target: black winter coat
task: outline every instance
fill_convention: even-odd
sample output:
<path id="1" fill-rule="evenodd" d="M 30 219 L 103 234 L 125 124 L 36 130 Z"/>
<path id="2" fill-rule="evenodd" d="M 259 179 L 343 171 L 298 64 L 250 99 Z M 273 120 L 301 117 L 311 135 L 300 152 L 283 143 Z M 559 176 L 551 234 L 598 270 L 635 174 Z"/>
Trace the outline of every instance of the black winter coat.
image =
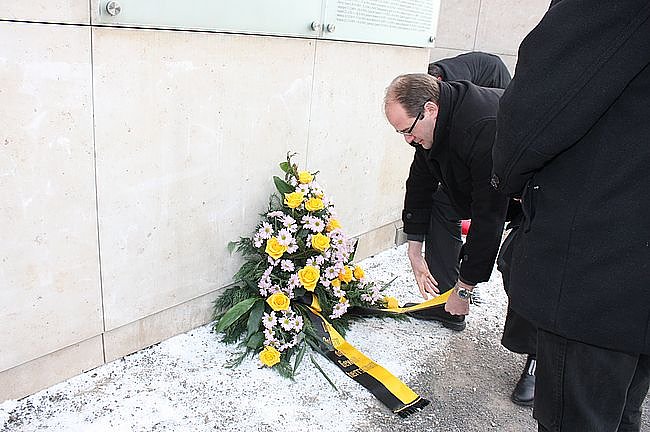
<path id="1" fill-rule="evenodd" d="M 460 279 L 473 284 L 489 280 L 499 246 L 509 199 L 491 187 L 492 148 L 495 136 L 498 101 L 503 91 L 499 89 L 479 87 L 467 81 L 440 82 L 440 101 L 432 149 L 427 150 L 417 146 L 406 184 L 406 193 L 403 215 L 404 231 L 408 234 L 426 234 L 431 216 L 432 196 L 439 184 L 445 190 L 460 218 L 473 220 L 467 236 L 460 271 Z"/>
<path id="2" fill-rule="evenodd" d="M 466 80 L 480 86 L 505 89 L 511 80 L 511 76 L 507 68 L 501 59 L 497 56 L 492 54 L 477 51 L 463 54 L 454 57 L 438 60 L 430 64 L 439 66 L 443 72 L 443 81 L 453 81 Z"/>
<path id="3" fill-rule="evenodd" d="M 497 138 L 493 151 L 495 182 L 499 189 L 511 194 L 522 194 L 526 219 L 513 244 L 510 280 L 511 307 L 539 327 L 571 339 L 616 350 L 650 354 L 650 3 L 646 0 L 560 0 L 555 1 L 541 22 L 522 42 L 515 76 L 500 102 Z"/>

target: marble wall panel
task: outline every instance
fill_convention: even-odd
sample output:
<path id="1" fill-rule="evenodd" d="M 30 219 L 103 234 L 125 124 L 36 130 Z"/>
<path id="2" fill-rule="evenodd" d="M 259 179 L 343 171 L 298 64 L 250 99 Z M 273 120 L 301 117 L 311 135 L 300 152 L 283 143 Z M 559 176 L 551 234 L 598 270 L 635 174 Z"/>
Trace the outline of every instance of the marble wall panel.
<path id="1" fill-rule="evenodd" d="M 90 53 L 90 29 L 78 27 L 19 23 L 0 23 L 0 181 L 0 327 L 0 371 L 4 370 L 101 333 L 102 329 L 92 131 L 92 99 Z"/>
<path id="2" fill-rule="evenodd" d="M 428 60 L 428 49 L 320 41 L 317 45 L 313 104 L 311 113 L 308 166 L 309 170 L 320 170 L 319 181 L 335 202 L 337 212 L 348 235 L 358 235 L 392 222 L 401 217 L 405 181 L 412 156 L 412 149 L 400 135 L 396 134 L 386 119 L 383 109 L 383 99 L 386 88 L 392 79 L 400 74 L 426 71 Z"/>
<path id="3" fill-rule="evenodd" d="M 510 55 L 517 55 L 518 47 L 523 39 L 537 24 L 545 13 L 550 3 L 550 0 L 528 0 L 524 1 L 502 0 L 481 0 L 479 20 L 476 32 L 476 39 L 475 50 Z"/>
<path id="4" fill-rule="evenodd" d="M 280 173 L 278 165 L 290 150 L 306 154 L 315 41 L 307 40 L 170 31 L 94 28 L 93 35 L 96 108 L 97 181 L 106 327 L 110 330 L 227 285 L 240 262 L 227 252 L 226 243 L 253 232 L 260 213 L 267 207 L 269 193 L 273 191 L 272 175 Z"/>
<path id="5" fill-rule="evenodd" d="M 479 17 L 479 13 L 480 5 L 482 0 L 441 0 L 441 6 L 435 43 L 434 47 L 469 51 L 473 50 L 476 42 L 476 30 Z"/>
<path id="6" fill-rule="evenodd" d="M 24 1 L 26 0 L 2 0 L 0 3 L 0 20 L 34 21 L 39 22 L 61 23 L 86 24 L 90 23 L 89 0 L 64 0 L 58 1 L 36 0 Z"/>
<path id="7" fill-rule="evenodd" d="M 52 385 L 92 369 L 104 363 L 102 336 L 96 336 L 87 340 L 71 345 L 49 354 L 30 361 L 0 373 L 0 404 L 9 399 L 19 399 L 39 391 Z"/>

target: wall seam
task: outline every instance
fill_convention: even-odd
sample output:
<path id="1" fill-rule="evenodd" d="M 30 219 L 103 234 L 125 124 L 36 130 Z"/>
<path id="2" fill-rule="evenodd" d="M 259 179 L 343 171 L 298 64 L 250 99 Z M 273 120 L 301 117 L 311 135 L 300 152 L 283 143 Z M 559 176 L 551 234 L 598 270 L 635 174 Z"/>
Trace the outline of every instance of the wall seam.
<path id="1" fill-rule="evenodd" d="M 473 44 L 472 51 L 476 51 L 476 46 L 478 38 L 478 33 L 479 23 L 481 18 L 482 8 L 482 0 L 479 0 L 479 5 L 475 30 Z"/>
<path id="2" fill-rule="evenodd" d="M 101 250 L 101 241 L 99 215 L 97 169 L 97 155 L 96 132 L 95 105 L 95 85 L 94 78 L 95 74 L 94 59 L 94 29 L 89 26 L 90 40 L 91 94 L 92 133 L 93 153 L 94 181 L 95 199 L 96 221 L 97 247 L 97 253 L 99 272 L 100 305 L 101 309 L 102 326 L 101 341 L 103 362 L 106 363 L 106 351 L 104 335 L 106 331 L 106 323 L 104 299 L 104 293 Z"/>

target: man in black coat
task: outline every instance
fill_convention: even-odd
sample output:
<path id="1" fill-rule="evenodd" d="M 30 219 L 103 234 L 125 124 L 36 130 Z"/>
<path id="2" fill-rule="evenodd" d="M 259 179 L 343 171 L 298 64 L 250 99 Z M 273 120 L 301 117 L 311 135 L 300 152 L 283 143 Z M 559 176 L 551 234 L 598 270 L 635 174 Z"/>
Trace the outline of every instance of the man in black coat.
<path id="1" fill-rule="evenodd" d="M 429 64 L 428 71 L 429 74 L 441 80 L 448 81 L 452 81 L 467 80 L 479 86 L 499 88 L 505 89 L 511 80 L 511 76 L 507 68 L 499 56 L 478 51 L 458 55 L 454 57 L 437 60 Z"/>
<path id="2" fill-rule="evenodd" d="M 506 193 L 522 197 L 525 220 L 511 247 L 512 258 L 510 299 L 512 308 L 538 326 L 538 360 L 534 415 L 541 431 L 640 431 L 641 406 L 650 385 L 650 193 L 650 3 L 646 0 L 591 1 L 581 0 L 555 0 L 541 22 L 521 43 L 516 75 L 500 102 L 497 139 L 494 149 L 493 185 Z"/>
<path id="3" fill-rule="evenodd" d="M 428 73 L 440 80 L 447 81 L 467 80 L 479 86 L 499 88 L 505 89 L 511 80 L 511 75 L 499 56 L 482 52 L 470 52 L 453 57 L 437 60 L 429 65 Z M 525 365 L 517 383 L 511 395 L 511 400 L 518 405 L 529 406 L 533 404 L 535 381 L 536 357 L 536 344 L 537 336 L 536 329 L 533 325 L 510 308 L 508 310 L 501 342 L 504 347 L 513 352 L 527 355 Z M 511 221 L 507 228 L 510 232 L 503 245 L 509 245 L 520 225 L 521 217 L 521 206 L 517 203 L 510 203 L 507 219 Z M 502 252 L 497 259 L 498 269 L 502 272 L 505 291 L 509 290 L 509 279 L 508 275 L 509 261 L 508 257 Z M 508 248 L 502 248 L 503 252 Z"/>
<path id="4" fill-rule="evenodd" d="M 465 328 L 464 316 L 468 313 L 471 294 L 477 283 L 487 281 L 491 274 L 499 247 L 510 200 L 491 187 L 492 148 L 495 138 L 498 101 L 504 90 L 476 86 L 468 81 L 444 82 L 426 74 L 410 74 L 397 77 L 388 87 L 385 98 L 385 111 L 388 121 L 416 149 L 406 184 L 406 192 L 403 216 L 404 230 L 408 237 L 408 254 L 420 292 L 424 298 L 455 289 L 444 307 L 425 312 L 415 312 L 411 315 L 440 321 L 445 327 L 459 331 Z M 460 219 L 471 219 L 472 222 L 463 247 L 460 226 Z M 536 333 L 534 327 L 528 336 L 533 340 L 532 354 L 535 352 L 534 341 Z M 529 391 L 528 402 L 532 402 L 535 378 Z M 421 255 L 425 238 L 425 257 Z"/>

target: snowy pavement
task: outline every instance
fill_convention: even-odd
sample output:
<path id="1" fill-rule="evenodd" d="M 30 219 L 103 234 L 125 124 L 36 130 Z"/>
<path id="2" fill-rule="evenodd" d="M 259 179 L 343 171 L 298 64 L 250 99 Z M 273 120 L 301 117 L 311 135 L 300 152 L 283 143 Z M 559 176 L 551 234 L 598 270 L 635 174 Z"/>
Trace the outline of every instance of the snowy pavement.
<path id="1" fill-rule="evenodd" d="M 234 370 L 223 366 L 237 351 L 236 345 L 223 345 L 208 324 L 78 376 L 19 401 L 6 401 L 0 405 L 0 431 L 130 432 L 135 431 L 327 431 L 396 430 L 409 423 L 392 414 L 367 391 L 318 354 L 311 354 L 339 389 L 333 389 L 311 363 L 310 355 L 306 355 L 293 382 L 260 365 L 257 359 L 247 359 Z M 485 386 L 506 386 L 499 392 L 506 393 L 511 380 L 518 374 L 515 358 L 497 345 L 506 304 L 499 274 L 495 273 L 489 282 L 480 285 L 481 305 L 473 306 L 466 332 L 455 333 L 434 322 L 413 320 L 369 319 L 354 324 L 345 337 L 350 343 L 412 387 L 414 391 L 431 400 L 435 384 L 431 380 L 460 345 L 478 346 L 484 344 L 511 363 L 496 385 L 486 379 Z M 405 245 L 364 260 L 361 264 L 370 278 L 384 283 L 398 276 L 386 292 L 401 302 L 420 301 L 405 251 Z M 507 399 L 507 394 L 497 394 L 498 401 L 507 412 L 491 424 L 510 424 L 513 417 L 522 417 L 515 424 L 533 426 L 530 410 L 514 407 Z M 410 420 L 423 425 L 422 429 L 409 427 L 403 430 L 428 430 L 428 423 L 443 406 L 432 399 L 432 404 Z M 476 392 L 476 384 L 470 382 L 438 387 L 450 394 L 459 386 L 467 387 L 471 398 Z M 491 375 L 503 365 L 490 365 Z M 507 430 L 534 430 L 517 426 Z M 429 430 L 446 430 L 443 426 Z M 454 371 L 456 364 L 446 366 Z"/>

